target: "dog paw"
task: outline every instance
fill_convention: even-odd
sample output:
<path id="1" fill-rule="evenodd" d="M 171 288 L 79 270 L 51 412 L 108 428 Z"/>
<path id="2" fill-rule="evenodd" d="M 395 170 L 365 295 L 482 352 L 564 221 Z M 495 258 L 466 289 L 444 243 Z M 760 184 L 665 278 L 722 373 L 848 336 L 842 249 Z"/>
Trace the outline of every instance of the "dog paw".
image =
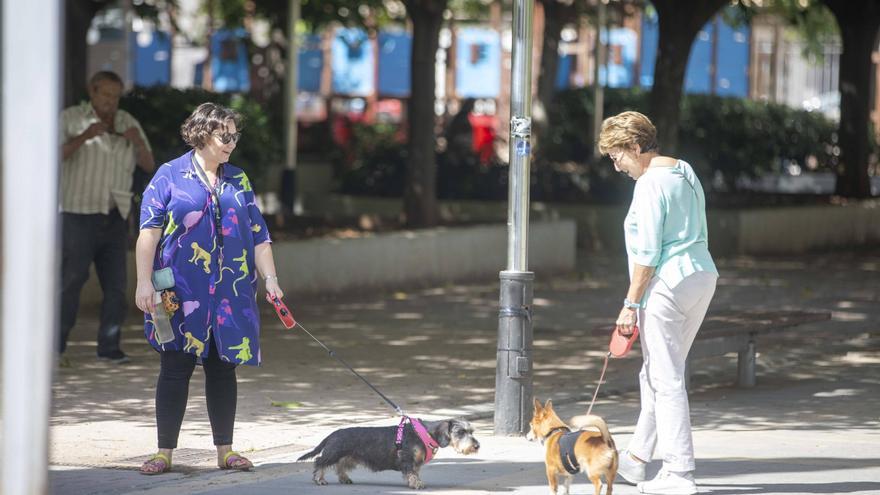
<path id="1" fill-rule="evenodd" d="M 350 478 L 346 477 L 341 477 L 340 476 L 339 481 L 341 484 L 353 484 L 353 482 Z"/>
<path id="2" fill-rule="evenodd" d="M 315 484 L 320 486 L 327 485 L 328 485 L 328 483 L 325 479 L 321 478 L 319 479 L 314 479 Z"/>
<path id="3" fill-rule="evenodd" d="M 415 489 L 421 489 L 425 488 L 426 485 L 420 480 L 416 480 L 414 481 L 410 481 L 409 486 L 410 488 Z"/>

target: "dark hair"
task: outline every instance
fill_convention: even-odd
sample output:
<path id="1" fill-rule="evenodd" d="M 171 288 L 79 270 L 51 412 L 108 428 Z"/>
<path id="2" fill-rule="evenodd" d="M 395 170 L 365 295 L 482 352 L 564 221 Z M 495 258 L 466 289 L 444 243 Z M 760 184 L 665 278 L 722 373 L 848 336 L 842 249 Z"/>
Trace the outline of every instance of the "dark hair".
<path id="1" fill-rule="evenodd" d="M 120 76 L 114 72 L 110 71 L 99 71 L 92 75 L 89 81 L 89 87 L 94 87 L 98 83 L 102 81 L 108 81 L 117 83 L 120 87 L 124 87 L 124 84 Z"/>
<path id="2" fill-rule="evenodd" d="M 232 121 L 236 124 L 236 128 L 240 131 L 241 127 L 241 115 L 237 112 L 229 108 L 213 103 L 208 102 L 198 106 L 189 117 L 185 120 L 180 129 L 181 135 L 186 144 L 197 149 L 203 148 L 209 137 L 216 129 L 225 130 L 228 121 Z"/>

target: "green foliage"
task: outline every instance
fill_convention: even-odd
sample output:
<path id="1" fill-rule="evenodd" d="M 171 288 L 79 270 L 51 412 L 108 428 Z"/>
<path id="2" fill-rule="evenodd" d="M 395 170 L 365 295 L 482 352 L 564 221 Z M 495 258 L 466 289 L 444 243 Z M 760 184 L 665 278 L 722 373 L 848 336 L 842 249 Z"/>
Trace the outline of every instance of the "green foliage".
<path id="1" fill-rule="evenodd" d="M 728 11 L 739 11 L 743 19 L 750 19 L 758 14 L 767 13 L 781 17 L 791 26 L 795 34 L 804 42 L 803 55 L 808 58 L 820 59 L 824 56 L 825 44 L 828 40 L 837 38 L 840 33 L 835 17 L 821 0 L 766 0 L 762 2 L 756 2 L 752 0 L 739 0 L 737 4 L 738 9 L 728 9 Z"/>
<path id="2" fill-rule="evenodd" d="M 278 106 L 269 106 L 265 108 L 248 96 L 236 94 L 214 93 L 199 89 L 180 90 L 168 87 L 156 87 L 142 88 L 138 87 L 121 99 L 120 107 L 131 113 L 141 124 L 150 142 L 157 165 L 174 159 L 189 149 L 181 139 L 179 130 L 182 123 L 199 104 L 209 101 L 232 108 L 240 113 L 243 119 L 242 135 L 230 162 L 245 170 L 259 193 L 267 186 L 267 170 L 280 164 L 283 157 L 283 139 L 281 126 L 271 124 L 280 118 L 270 112 L 280 112 Z"/>
<path id="3" fill-rule="evenodd" d="M 678 155 L 694 167 L 707 185 L 719 174 L 727 189 L 735 189 L 737 177 L 754 177 L 780 170 L 783 161 L 793 160 L 803 165 L 814 160 L 820 169 L 833 169 L 837 164 L 839 149 L 836 143 L 836 125 L 820 114 L 796 110 L 782 105 L 707 95 L 685 95 L 683 99 Z M 532 166 L 532 200 L 617 202 L 629 186 L 629 180 L 615 173 L 607 160 L 592 163 L 592 89 L 587 88 L 560 92 L 552 107 L 557 123 L 539 136 Z M 395 127 L 357 124 L 354 128 L 353 144 L 348 152 L 339 152 L 338 158 L 349 156 L 347 170 L 341 176 L 341 193 L 400 196 L 403 192 L 407 161 L 406 145 Z M 476 158 L 452 154 L 448 151 L 438 154 L 437 190 L 439 198 L 497 199 L 506 197 L 508 168 L 502 164 L 478 165 Z M 627 110 L 647 111 L 648 93 L 641 90 L 607 89 L 605 95 L 604 115 L 612 115 Z"/>
<path id="4" fill-rule="evenodd" d="M 399 196 L 403 194 L 408 156 L 405 141 L 401 138 L 399 127 L 388 124 L 367 125 L 363 124 L 352 124 L 352 140 L 347 149 L 338 149 L 334 157 L 338 165 L 336 169 L 345 168 L 340 180 L 340 191 L 344 193 L 386 196 Z"/>
<path id="5" fill-rule="evenodd" d="M 735 98 L 706 95 L 685 95 L 682 100 L 682 109 L 679 139 L 680 157 L 688 161 L 703 177 L 713 177 L 716 172 L 720 173 L 728 187 L 733 188 L 738 176 L 755 176 L 778 170 L 781 160 L 794 160 L 803 165 L 809 157 L 814 157 L 819 168 L 832 168 L 837 164 L 836 125 L 821 115 L 779 105 Z M 587 165 L 592 152 L 592 88 L 562 91 L 554 103 L 553 112 L 558 115 L 557 124 L 538 140 L 542 145 L 535 162 L 572 162 Z M 647 114 L 648 102 L 647 93 L 639 90 L 621 90 L 607 89 L 605 95 L 604 116 L 613 115 L 625 110 L 636 110 Z"/>
<path id="6" fill-rule="evenodd" d="M 450 0 L 448 5 L 449 9 L 453 12 L 454 18 L 461 20 L 489 20 L 491 0 Z"/>
<path id="7" fill-rule="evenodd" d="M 352 145 L 347 150 L 338 150 L 334 159 L 346 170 L 341 173 L 339 189 L 341 193 L 397 197 L 402 196 L 405 187 L 406 169 L 409 157 L 405 139 L 399 127 L 387 124 L 372 125 L 354 124 Z M 475 154 L 463 155 L 448 151 L 437 154 L 437 194 L 439 198 L 496 199 L 505 197 L 507 167 L 496 164 L 481 166 Z"/>

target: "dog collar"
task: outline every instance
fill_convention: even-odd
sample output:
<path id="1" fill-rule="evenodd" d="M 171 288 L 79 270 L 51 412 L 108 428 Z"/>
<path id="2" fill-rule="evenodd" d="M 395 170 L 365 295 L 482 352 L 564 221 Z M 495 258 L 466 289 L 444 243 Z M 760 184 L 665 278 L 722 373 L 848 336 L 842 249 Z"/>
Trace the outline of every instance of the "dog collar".
<path id="1" fill-rule="evenodd" d="M 565 431 L 563 432 L 568 432 L 572 431 L 568 427 L 564 426 L 560 426 L 552 429 L 544 436 L 542 440 L 542 444 L 553 435 L 558 432 Z"/>
<path id="2" fill-rule="evenodd" d="M 433 457 L 439 448 L 439 444 L 431 437 L 422 423 L 418 420 L 407 416 L 403 416 L 398 426 L 396 438 L 396 444 L 398 451 L 402 447 L 403 439 L 403 435 L 405 424 L 409 422 L 425 447 L 426 452 L 425 463 L 429 462 Z"/>

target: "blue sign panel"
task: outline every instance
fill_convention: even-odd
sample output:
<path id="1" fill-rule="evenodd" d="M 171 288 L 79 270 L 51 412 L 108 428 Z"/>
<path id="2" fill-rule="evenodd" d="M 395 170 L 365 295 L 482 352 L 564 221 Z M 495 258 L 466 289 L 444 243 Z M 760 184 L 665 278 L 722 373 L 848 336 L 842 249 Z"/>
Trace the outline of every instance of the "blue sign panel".
<path id="1" fill-rule="evenodd" d="M 378 78 L 379 94 L 383 96 L 406 97 L 410 96 L 411 60 L 411 53 L 412 39 L 411 35 L 405 32 L 380 32 L 378 36 L 379 60 L 379 73 Z"/>
<path id="2" fill-rule="evenodd" d="M 711 71 L 713 46 L 714 22 L 710 20 L 697 34 L 691 47 L 685 78 L 684 88 L 687 93 L 709 93 L 711 90 Z"/>
<path id="3" fill-rule="evenodd" d="M 565 89 L 571 87 L 571 81 L 572 73 L 574 69 L 574 65 L 576 58 L 573 54 L 564 54 L 559 56 L 555 86 L 556 89 Z"/>
<path id="4" fill-rule="evenodd" d="M 323 66 L 323 54 L 320 45 L 320 37 L 316 35 L 308 35 L 302 41 L 298 55 L 298 68 L 297 72 L 298 80 L 298 90 L 300 91 L 317 93 L 320 92 L 321 75 Z"/>
<path id="5" fill-rule="evenodd" d="M 697 35 L 691 47 L 684 83 L 684 90 L 689 93 L 708 93 L 714 90 L 715 94 L 746 97 L 748 92 L 748 77 L 750 30 L 747 26 L 734 28 L 725 23 L 721 15 L 706 24 Z M 655 9 L 648 8 L 643 18 L 641 47 L 642 51 L 641 67 L 639 79 L 641 85 L 645 87 L 652 86 L 658 39 L 658 21 Z M 713 50 L 717 64 L 714 85 L 712 79 Z M 718 31 L 715 36 L 716 27 Z"/>
<path id="6" fill-rule="evenodd" d="M 500 91 L 501 71 L 501 50 L 499 34 L 494 29 L 468 28 L 459 28 L 456 35 L 456 82 L 455 87 L 457 95 L 464 98 L 493 98 L 498 97 Z"/>
<path id="7" fill-rule="evenodd" d="M 641 36 L 641 53 L 639 83 L 642 87 L 650 88 L 653 84 L 655 62 L 657 54 L 659 34 L 659 28 L 656 10 L 649 6 L 645 10 L 642 23 Z"/>
<path id="8" fill-rule="evenodd" d="M 341 28 L 336 31 L 331 47 L 332 57 L 332 88 L 335 93 L 353 96 L 369 96 L 374 92 L 375 64 L 375 57 L 369 37 L 364 30 L 355 28 Z"/>
<path id="9" fill-rule="evenodd" d="M 250 90 L 250 84 L 249 63 L 245 41 L 248 35 L 243 28 L 231 30 L 219 30 L 211 37 L 211 68 L 213 80 L 213 90 L 220 92 L 246 92 Z"/>
<path id="10" fill-rule="evenodd" d="M 169 35 L 161 31 L 144 30 L 136 33 L 132 33 L 130 39 L 131 52 L 133 56 L 132 75 L 134 85 L 139 86 L 166 85 L 170 84 L 170 56 L 171 44 Z"/>
<path id="11" fill-rule="evenodd" d="M 747 97 L 749 84 L 748 77 L 748 72 L 750 52 L 750 28 L 744 25 L 734 29 L 725 23 L 718 23 L 718 33 L 716 87 L 716 94 L 730 96 Z"/>
<path id="12" fill-rule="evenodd" d="M 612 28 L 608 34 L 603 30 L 601 35 L 603 42 L 608 44 L 608 59 L 605 65 L 600 68 L 599 78 L 601 83 L 607 87 L 618 88 L 632 87 L 634 80 L 634 68 L 637 54 L 638 36 L 634 31 L 628 28 Z"/>

